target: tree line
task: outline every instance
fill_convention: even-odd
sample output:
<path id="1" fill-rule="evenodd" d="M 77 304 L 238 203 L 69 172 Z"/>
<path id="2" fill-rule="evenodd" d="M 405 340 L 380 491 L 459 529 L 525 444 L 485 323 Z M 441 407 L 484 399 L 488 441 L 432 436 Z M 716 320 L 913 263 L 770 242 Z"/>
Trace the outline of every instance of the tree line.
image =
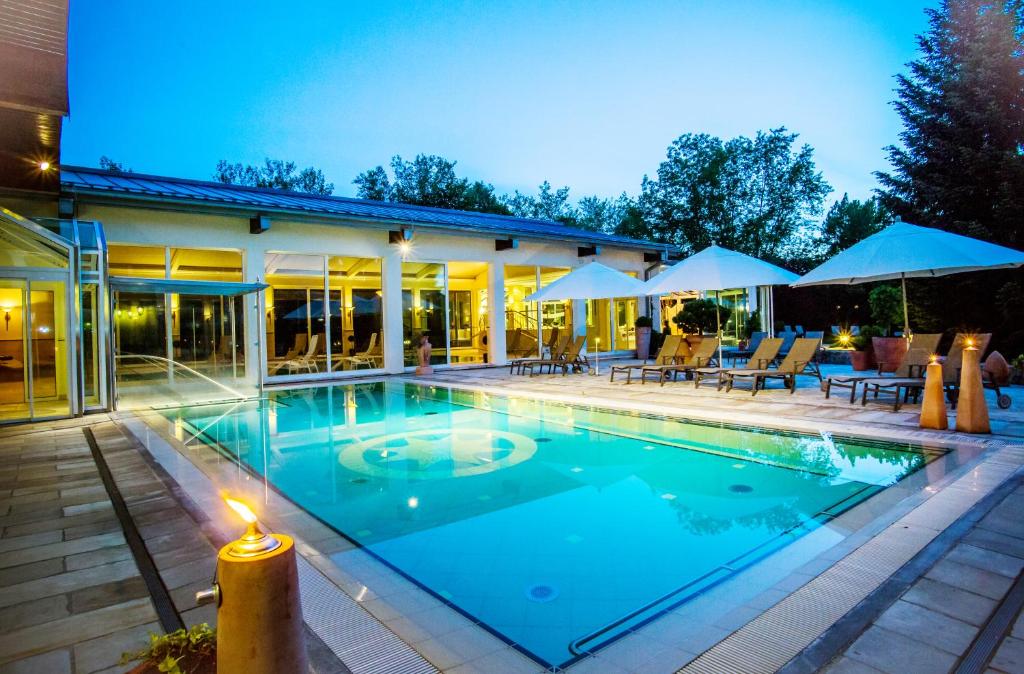
<path id="1" fill-rule="evenodd" d="M 362 172 L 353 180 L 360 198 L 551 220 L 575 227 L 673 244 L 688 254 L 715 243 L 803 272 L 878 230 L 897 216 L 913 223 L 945 229 L 1020 249 L 1024 242 L 1024 0 L 944 0 L 927 11 L 929 28 L 917 38 L 919 54 L 896 79 L 894 107 L 904 124 L 898 140 L 886 149 L 891 168 L 874 173 L 880 183 L 873 196 L 863 201 L 843 196 L 825 210 L 825 199 L 832 189 L 815 165 L 813 149 L 786 128 L 769 129 L 752 136 L 723 139 L 705 133 L 685 133 L 671 142 L 655 174 L 641 178 L 638 195 L 586 196 L 572 202 L 569 189 L 542 182 L 535 194 L 498 194 L 490 183 L 457 175 L 457 162 L 434 155 L 418 155 L 410 161 L 399 156 Z M 1020 270 L 913 281 L 911 295 L 912 322 L 920 330 L 960 328 L 1001 331 L 1016 350 L 1024 350 L 1024 333 L 1017 314 L 1024 303 L 1024 281 Z M 268 159 L 262 167 L 220 162 L 214 177 L 220 181 L 331 194 L 333 189 L 319 170 Z M 863 290 L 816 290 L 827 294 L 835 315 L 859 308 Z M 807 301 L 798 310 L 813 311 L 823 303 Z M 783 292 L 798 300 L 801 292 Z"/>

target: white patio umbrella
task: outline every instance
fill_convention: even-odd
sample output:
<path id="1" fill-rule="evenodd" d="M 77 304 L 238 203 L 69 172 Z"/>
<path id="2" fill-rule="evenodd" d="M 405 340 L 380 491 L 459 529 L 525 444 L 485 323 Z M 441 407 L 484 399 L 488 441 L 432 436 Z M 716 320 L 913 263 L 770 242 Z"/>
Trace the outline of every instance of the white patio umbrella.
<path id="1" fill-rule="evenodd" d="M 547 301 L 605 299 L 645 295 L 645 283 L 624 273 L 596 262 L 590 262 L 533 293 L 524 299 L 539 302 Z M 614 326 L 614 302 L 609 302 L 609 327 Z M 599 374 L 599 362 L 595 361 L 595 374 Z M 600 352 L 595 347 L 595 356 Z"/>
<path id="2" fill-rule="evenodd" d="M 798 279 L 798 275 L 777 266 L 753 257 L 715 245 L 711 246 L 683 260 L 646 282 L 647 295 L 658 295 L 687 290 L 716 291 L 716 306 L 719 291 L 730 288 L 758 286 L 769 286 L 789 284 Z M 719 340 L 721 336 L 720 319 L 716 310 L 716 323 Z M 722 359 L 721 341 L 719 341 L 719 363 Z"/>
<path id="3" fill-rule="evenodd" d="M 905 335 L 910 335 L 905 282 L 906 278 L 933 277 L 986 269 L 1011 268 L 1024 266 L 1024 252 L 933 228 L 914 225 L 897 219 L 893 224 L 839 253 L 792 284 L 793 287 L 830 284 L 849 285 L 878 281 L 900 279 L 902 285 Z"/>

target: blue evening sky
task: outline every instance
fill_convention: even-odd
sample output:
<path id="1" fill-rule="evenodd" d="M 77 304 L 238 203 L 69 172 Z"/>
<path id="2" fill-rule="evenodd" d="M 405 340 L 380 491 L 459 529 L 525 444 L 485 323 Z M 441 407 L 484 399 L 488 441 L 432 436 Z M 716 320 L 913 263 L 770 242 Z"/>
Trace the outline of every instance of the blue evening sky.
<path id="1" fill-rule="evenodd" d="M 596 0 L 576 2 L 196 2 L 80 1 L 71 2 L 70 63 L 71 115 L 64 128 L 63 161 L 95 166 L 104 153 L 140 172 L 208 179 L 218 159 L 258 163 L 265 155 L 320 167 L 341 195 L 354 195 L 353 177 L 363 169 L 387 162 L 392 155 L 439 154 L 458 161 L 459 174 L 493 183 L 499 191 L 534 191 L 541 180 L 572 187 L 571 196 L 637 194 L 643 174 L 654 175 L 669 143 L 684 132 L 705 132 L 726 138 L 784 125 L 814 147 L 818 165 L 837 192 L 867 198 L 876 184 L 871 172 L 887 167 L 883 146 L 897 141 L 901 125 L 891 106 L 895 76 L 915 54 L 915 36 L 927 26 L 923 10 L 938 0 L 685 0 L 639 3 Z"/>

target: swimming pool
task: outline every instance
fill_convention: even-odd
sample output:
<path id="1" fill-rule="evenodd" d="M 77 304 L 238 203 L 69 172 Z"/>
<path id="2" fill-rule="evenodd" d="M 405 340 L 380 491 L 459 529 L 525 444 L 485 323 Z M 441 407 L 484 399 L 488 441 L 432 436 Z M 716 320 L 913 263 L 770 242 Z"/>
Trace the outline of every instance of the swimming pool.
<path id="1" fill-rule="evenodd" d="M 944 454 L 940 449 L 700 422 L 391 381 L 271 392 L 266 400 L 164 412 L 185 430 L 258 475 L 298 505 L 438 597 L 546 665 L 564 665 L 736 573 L 749 564 L 790 543 Z M 345 551 L 334 558 L 345 568 Z"/>

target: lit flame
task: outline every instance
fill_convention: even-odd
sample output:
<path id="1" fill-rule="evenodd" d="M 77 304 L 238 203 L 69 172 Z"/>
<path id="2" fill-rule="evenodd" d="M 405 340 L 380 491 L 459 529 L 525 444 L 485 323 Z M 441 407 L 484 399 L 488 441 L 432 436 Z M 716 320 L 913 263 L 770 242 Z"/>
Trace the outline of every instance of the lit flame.
<path id="1" fill-rule="evenodd" d="M 931 354 L 929 357 L 929 361 L 932 365 L 933 364 L 937 363 L 939 358 L 938 354 Z"/>
<path id="2" fill-rule="evenodd" d="M 970 349 L 975 347 L 976 343 L 975 339 L 969 336 L 965 338 L 964 343 L 966 348 Z"/>
<path id="3" fill-rule="evenodd" d="M 246 523 L 251 524 L 256 523 L 257 517 L 247 505 L 237 500 L 225 497 L 226 504 L 236 512 Z"/>

